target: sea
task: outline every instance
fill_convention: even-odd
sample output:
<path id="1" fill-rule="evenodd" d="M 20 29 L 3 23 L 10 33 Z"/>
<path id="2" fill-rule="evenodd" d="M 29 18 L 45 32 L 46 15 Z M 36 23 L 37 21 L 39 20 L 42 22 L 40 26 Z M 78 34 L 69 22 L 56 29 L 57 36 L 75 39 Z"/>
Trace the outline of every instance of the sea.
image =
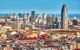
<path id="1" fill-rule="evenodd" d="M 74 18 L 72 17 L 76 16 L 76 18 L 80 18 L 80 14 L 68 14 L 68 18 Z M 56 14 L 56 16 L 61 16 L 61 14 Z"/>
<path id="2" fill-rule="evenodd" d="M 73 18 L 75 16 L 78 18 L 80 18 L 80 14 L 68 14 L 68 18 Z M 0 17 L 7 17 L 11 15 L 14 15 L 12 14 L 0 14 Z M 56 16 L 61 16 L 61 14 L 56 14 Z"/>

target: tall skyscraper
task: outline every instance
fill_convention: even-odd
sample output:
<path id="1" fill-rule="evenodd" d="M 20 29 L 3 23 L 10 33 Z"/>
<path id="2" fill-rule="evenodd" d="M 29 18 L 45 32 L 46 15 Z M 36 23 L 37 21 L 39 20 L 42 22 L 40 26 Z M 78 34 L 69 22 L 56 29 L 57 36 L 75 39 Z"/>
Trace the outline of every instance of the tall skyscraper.
<path id="1" fill-rule="evenodd" d="M 23 22 L 25 25 L 26 21 L 26 15 L 27 14 L 23 13 Z"/>
<path id="2" fill-rule="evenodd" d="M 15 12 L 14 14 L 13 12 L 11 21 L 16 21 L 17 20 L 16 17 L 17 19 Z"/>
<path id="3" fill-rule="evenodd" d="M 31 11 L 31 14 L 30 21 L 34 22 L 35 20 L 36 14 L 35 16 L 35 11 Z"/>
<path id="4" fill-rule="evenodd" d="M 67 5 L 65 3 L 62 7 L 61 14 L 61 28 L 64 29 L 68 29 L 68 14 Z"/>
<path id="5" fill-rule="evenodd" d="M 19 17 L 23 17 L 22 13 L 19 13 L 18 15 Z"/>
<path id="6" fill-rule="evenodd" d="M 26 13 L 26 17 L 29 17 L 29 13 Z"/>

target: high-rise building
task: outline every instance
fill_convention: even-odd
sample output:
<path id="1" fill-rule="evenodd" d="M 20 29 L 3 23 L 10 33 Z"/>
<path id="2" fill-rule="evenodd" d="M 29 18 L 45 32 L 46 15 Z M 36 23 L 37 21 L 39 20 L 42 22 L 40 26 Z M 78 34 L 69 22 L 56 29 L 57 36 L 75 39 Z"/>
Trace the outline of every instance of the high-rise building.
<path id="1" fill-rule="evenodd" d="M 42 18 L 44 18 L 45 14 L 44 12 L 42 15 Z"/>
<path id="2" fill-rule="evenodd" d="M 29 23 L 30 19 L 30 14 L 28 13 L 26 13 L 26 23 Z"/>
<path id="3" fill-rule="evenodd" d="M 26 21 L 26 15 L 27 14 L 23 13 L 23 22 L 25 25 Z"/>
<path id="4" fill-rule="evenodd" d="M 53 21 L 52 17 L 47 17 L 47 25 L 50 29 L 52 26 L 52 19 Z"/>
<path id="5" fill-rule="evenodd" d="M 29 13 L 26 13 L 26 16 L 29 17 Z"/>
<path id="6" fill-rule="evenodd" d="M 58 28 L 61 28 L 61 17 L 58 16 L 57 22 L 59 23 L 57 24 Z"/>
<path id="7" fill-rule="evenodd" d="M 35 21 L 35 16 L 36 18 L 35 11 L 31 11 L 30 21 L 33 22 Z"/>
<path id="8" fill-rule="evenodd" d="M 18 15 L 19 17 L 23 17 L 22 13 L 19 13 Z"/>
<path id="9" fill-rule="evenodd" d="M 68 14 L 67 5 L 65 3 L 62 7 L 61 14 L 61 28 L 64 29 L 68 29 Z"/>
<path id="10" fill-rule="evenodd" d="M 52 17 L 53 18 L 52 23 L 52 28 L 56 28 L 57 30 L 56 24 L 57 26 L 57 19 L 56 15 L 53 14 Z"/>
<path id="11" fill-rule="evenodd" d="M 77 19 L 76 16 L 74 16 L 72 21 L 73 25 L 78 25 Z"/>
<path id="12" fill-rule="evenodd" d="M 11 21 L 16 21 L 17 19 L 15 18 L 17 18 L 15 13 L 14 12 L 11 16 Z"/>
<path id="13" fill-rule="evenodd" d="M 54 15 L 47 15 L 46 22 L 47 20 L 47 27 L 50 28 L 54 28 L 55 26 L 54 27 L 55 23 L 56 20 Z"/>

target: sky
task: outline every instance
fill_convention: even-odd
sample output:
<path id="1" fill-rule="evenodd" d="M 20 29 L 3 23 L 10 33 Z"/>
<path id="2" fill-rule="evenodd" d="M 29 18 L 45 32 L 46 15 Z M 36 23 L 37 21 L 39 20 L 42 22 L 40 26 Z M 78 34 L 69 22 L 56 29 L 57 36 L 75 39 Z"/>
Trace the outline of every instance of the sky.
<path id="1" fill-rule="evenodd" d="M 0 13 L 3 13 L 8 12 L 6 13 L 15 12 L 28 12 L 32 10 L 34 10 L 38 12 L 43 12 L 56 13 L 60 13 L 61 9 L 63 4 L 66 4 L 68 8 L 68 12 L 71 13 L 80 13 L 80 0 L 0 0 Z"/>

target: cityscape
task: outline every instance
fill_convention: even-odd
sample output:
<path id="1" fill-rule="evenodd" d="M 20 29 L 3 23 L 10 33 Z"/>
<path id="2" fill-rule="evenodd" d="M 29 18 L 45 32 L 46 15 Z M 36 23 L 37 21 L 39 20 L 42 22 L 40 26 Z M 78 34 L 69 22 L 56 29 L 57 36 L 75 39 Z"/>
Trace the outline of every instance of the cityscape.
<path id="1" fill-rule="evenodd" d="M 17 12 L 10 13 L 6 13 L 4 14 L 0 13 L 0 50 L 80 50 L 80 17 L 75 15 L 74 15 L 70 17 L 69 12 L 69 6 L 66 4 L 62 4 L 60 11 L 60 14 L 51 13 L 43 12 L 38 13 L 34 10 L 29 11 L 31 12 L 27 12 L 21 13 L 22 12 L 16 13 Z"/>

